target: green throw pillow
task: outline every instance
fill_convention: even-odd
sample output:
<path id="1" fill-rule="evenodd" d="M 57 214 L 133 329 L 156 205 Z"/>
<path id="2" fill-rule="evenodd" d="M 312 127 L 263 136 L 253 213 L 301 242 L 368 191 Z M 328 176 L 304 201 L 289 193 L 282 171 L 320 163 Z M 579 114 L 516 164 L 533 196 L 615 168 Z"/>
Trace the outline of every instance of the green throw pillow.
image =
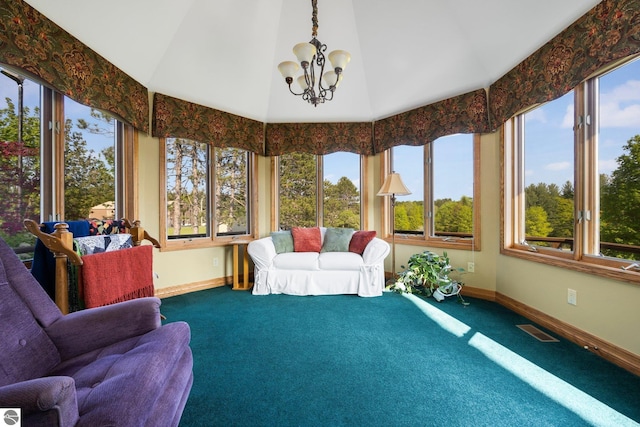
<path id="1" fill-rule="evenodd" d="M 324 238 L 323 246 L 321 252 L 349 252 L 349 246 L 354 229 L 350 228 L 327 228 Z"/>
<path id="2" fill-rule="evenodd" d="M 279 231 L 271 233 L 272 240 L 275 247 L 276 253 L 281 254 L 279 253 L 292 252 L 294 251 L 293 239 L 292 236 L 291 231 Z"/>

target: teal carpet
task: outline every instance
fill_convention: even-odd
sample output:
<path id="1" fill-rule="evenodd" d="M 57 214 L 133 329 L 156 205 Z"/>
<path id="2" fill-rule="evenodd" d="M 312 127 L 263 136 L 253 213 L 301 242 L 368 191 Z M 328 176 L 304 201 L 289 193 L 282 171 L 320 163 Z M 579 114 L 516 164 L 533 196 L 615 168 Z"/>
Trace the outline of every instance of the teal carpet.
<path id="1" fill-rule="evenodd" d="M 465 307 L 450 298 L 443 303 L 389 293 L 377 298 L 350 296 L 299 297 L 283 295 L 257 296 L 224 287 L 163 299 L 162 311 L 169 321 L 185 320 L 191 325 L 194 360 L 194 384 L 182 418 L 181 426 L 534 426 L 640 425 L 640 379 L 569 342 L 541 343 L 514 325 L 532 322 L 494 303 L 469 298 L 471 305 Z"/>

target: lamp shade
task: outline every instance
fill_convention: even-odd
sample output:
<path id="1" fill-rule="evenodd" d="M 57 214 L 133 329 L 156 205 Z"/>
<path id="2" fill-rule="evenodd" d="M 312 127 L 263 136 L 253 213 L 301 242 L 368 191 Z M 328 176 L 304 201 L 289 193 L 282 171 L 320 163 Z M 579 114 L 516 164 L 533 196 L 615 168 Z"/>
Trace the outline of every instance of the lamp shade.
<path id="1" fill-rule="evenodd" d="M 329 87 L 333 86 L 337 87 L 342 79 L 342 74 L 338 75 L 333 71 L 328 71 L 324 73 L 323 78 L 324 81 L 326 86 Z"/>
<path id="2" fill-rule="evenodd" d="M 296 63 L 292 61 L 286 61 L 284 62 L 283 62 L 278 65 L 278 69 L 281 73 L 282 75 L 285 79 L 289 77 L 293 78 L 298 70 L 300 66 Z"/>
<path id="3" fill-rule="evenodd" d="M 303 75 L 301 76 L 300 76 L 296 79 L 298 83 L 298 84 L 303 91 L 306 91 L 309 87 L 306 81 L 306 79 L 304 75 Z"/>
<path id="4" fill-rule="evenodd" d="M 411 194 L 411 193 L 404 184 L 401 179 L 400 174 L 393 172 L 391 174 L 387 175 L 384 182 L 382 186 L 377 194 L 378 196 L 399 195 L 407 195 Z"/>
<path id="5" fill-rule="evenodd" d="M 316 47 L 310 43 L 299 43 L 294 46 L 293 51 L 297 58 L 299 63 L 307 62 L 308 63 L 312 62 L 313 58 L 316 54 Z"/>
<path id="6" fill-rule="evenodd" d="M 344 70 L 351 58 L 351 54 L 346 51 L 342 50 L 335 50 L 329 53 L 328 57 L 334 69 L 339 68 Z"/>

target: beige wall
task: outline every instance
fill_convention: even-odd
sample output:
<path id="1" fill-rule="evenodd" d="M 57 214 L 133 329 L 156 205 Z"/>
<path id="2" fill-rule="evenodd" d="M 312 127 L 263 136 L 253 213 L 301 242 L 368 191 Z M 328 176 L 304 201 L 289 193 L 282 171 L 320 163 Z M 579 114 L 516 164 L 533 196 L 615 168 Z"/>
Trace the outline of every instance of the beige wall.
<path id="1" fill-rule="evenodd" d="M 543 312 L 640 356 L 640 339 L 636 330 L 640 323 L 640 311 L 637 307 L 640 297 L 640 286 L 629 284 L 501 255 L 499 250 L 500 222 L 500 142 L 499 133 L 483 135 L 481 145 L 481 220 L 482 238 L 480 251 L 448 250 L 453 264 L 465 268 L 469 261 L 475 262 L 475 273 L 466 274 L 462 279 L 468 286 L 497 292 Z M 160 275 L 155 284 L 158 289 L 207 281 L 231 275 L 231 253 L 229 248 L 213 248 L 163 252 L 156 250 L 154 254 L 154 270 Z M 145 227 L 152 235 L 159 236 L 159 188 L 158 139 L 140 134 L 139 175 L 140 217 Z M 270 232 L 271 201 L 270 186 L 270 159 L 257 156 L 258 178 L 258 230 L 262 237 Z M 381 230 L 379 210 L 383 200 L 375 195 L 380 182 L 380 155 L 364 160 L 373 180 L 366 183 L 363 191 L 366 203 L 373 208 L 365 214 L 370 229 Z M 397 269 L 414 253 L 424 251 L 425 247 L 403 245 L 401 239 L 396 240 L 396 265 Z M 567 305 L 567 287 L 577 290 L 578 306 Z M 386 261 L 386 271 L 391 271 L 391 256 Z M 213 260 L 219 258 L 219 267 L 214 267 Z"/>

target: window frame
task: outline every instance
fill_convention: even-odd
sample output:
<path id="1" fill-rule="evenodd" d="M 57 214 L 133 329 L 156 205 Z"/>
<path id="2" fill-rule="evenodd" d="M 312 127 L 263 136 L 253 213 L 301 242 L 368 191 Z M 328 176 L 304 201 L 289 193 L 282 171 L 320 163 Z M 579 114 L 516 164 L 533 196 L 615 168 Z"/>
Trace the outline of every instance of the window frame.
<path id="1" fill-rule="evenodd" d="M 215 194 L 213 190 L 215 184 L 216 174 L 213 153 L 215 148 L 209 144 L 209 152 L 208 161 L 209 167 L 208 180 L 208 226 L 211 231 L 210 236 L 198 237 L 189 237 L 169 239 L 167 235 L 167 218 L 166 209 L 167 203 L 166 186 L 167 174 L 166 138 L 159 138 L 159 193 L 160 219 L 159 228 L 160 236 L 159 241 L 161 246 L 160 251 L 170 251 L 216 247 L 229 245 L 231 242 L 240 238 L 254 239 L 258 236 L 256 211 L 257 201 L 257 167 L 255 153 L 247 151 L 248 192 L 248 227 L 249 233 L 220 236 L 216 236 L 215 199 Z"/>
<path id="2" fill-rule="evenodd" d="M 48 221 L 65 220 L 64 186 L 65 162 L 64 156 L 65 146 L 64 125 L 65 121 L 64 106 L 64 95 L 41 84 L 41 221 Z M 138 145 L 138 135 L 134 127 L 121 121 L 116 117 L 112 115 L 115 122 L 115 170 L 116 218 L 126 218 L 132 220 L 138 217 L 137 177 Z"/>
<path id="3" fill-rule="evenodd" d="M 597 71 L 574 88 L 574 236 L 573 251 L 564 251 L 552 248 L 528 245 L 518 239 L 524 235 L 524 148 L 523 115 L 541 105 L 537 105 L 520 112 L 503 124 L 500 131 L 502 165 L 501 170 L 501 211 L 502 215 L 501 228 L 500 253 L 504 255 L 635 284 L 640 284 L 640 272 L 621 268 L 630 265 L 635 261 L 593 254 L 599 242 L 600 218 L 585 220 L 578 219 L 580 212 L 590 212 L 592 216 L 599 212 L 598 136 L 599 120 L 598 77 L 638 57 L 634 55 Z"/>
<path id="4" fill-rule="evenodd" d="M 280 156 L 273 156 L 271 160 L 271 222 L 270 227 L 272 231 L 280 230 L 280 226 L 279 209 L 280 205 L 279 200 L 280 176 Z M 316 226 L 324 227 L 323 223 L 324 215 L 324 163 L 323 159 L 324 155 L 314 155 L 316 162 Z M 366 166 L 365 156 L 360 154 L 351 153 L 358 156 L 359 168 L 360 185 L 358 189 L 360 193 L 360 229 L 367 230 L 369 225 L 367 212 L 368 206 L 366 188 L 365 184 L 367 178 L 368 170 Z"/>
<path id="5" fill-rule="evenodd" d="M 480 134 L 473 134 L 473 212 L 473 238 L 453 238 L 446 236 L 433 236 L 433 218 L 429 215 L 433 210 L 433 166 L 431 162 L 433 145 L 430 141 L 423 146 L 424 154 L 424 210 L 424 228 L 425 232 L 421 235 L 409 234 L 396 230 L 395 235 L 396 243 L 420 246 L 477 251 L 481 250 L 481 224 L 480 220 L 481 202 L 480 178 L 481 174 L 481 155 Z M 390 197 L 384 197 L 381 206 L 380 214 L 381 218 L 382 234 L 387 241 L 391 241 L 392 237 L 393 217 L 392 219 Z M 381 155 L 380 174 L 382 183 L 387 175 L 392 172 L 392 149 L 387 149 Z"/>

